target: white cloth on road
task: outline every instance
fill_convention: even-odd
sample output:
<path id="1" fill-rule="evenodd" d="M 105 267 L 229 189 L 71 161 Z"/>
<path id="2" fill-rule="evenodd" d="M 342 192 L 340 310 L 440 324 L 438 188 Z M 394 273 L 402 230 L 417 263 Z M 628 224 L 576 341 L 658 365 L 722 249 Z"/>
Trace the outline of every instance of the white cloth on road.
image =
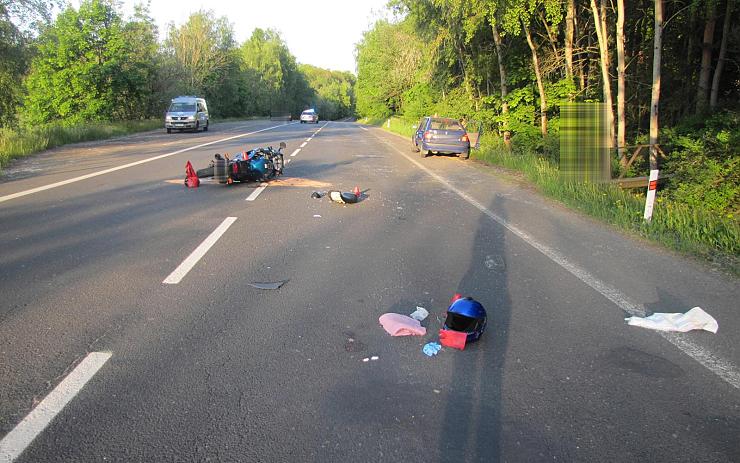
<path id="1" fill-rule="evenodd" d="M 695 307 L 684 314 L 678 313 L 655 313 L 646 318 L 634 316 L 625 319 L 627 324 L 662 331 L 668 331 L 685 332 L 693 330 L 704 330 L 716 333 L 718 329 L 718 323 L 714 318 L 699 307 Z"/>
<path id="2" fill-rule="evenodd" d="M 418 306 L 416 306 L 416 310 L 408 316 L 420 322 L 424 320 L 429 314 L 429 313 L 425 308 Z"/>

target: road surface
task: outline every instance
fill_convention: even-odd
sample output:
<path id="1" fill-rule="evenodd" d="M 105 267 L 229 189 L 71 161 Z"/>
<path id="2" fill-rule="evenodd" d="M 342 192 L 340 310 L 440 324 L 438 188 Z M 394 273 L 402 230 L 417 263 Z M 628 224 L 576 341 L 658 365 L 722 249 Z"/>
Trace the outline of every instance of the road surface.
<path id="1" fill-rule="evenodd" d="M 158 131 L 107 141 L 68 146 L 15 163 L 0 183 L 0 461 L 37 462 L 82 461 L 263 461 L 267 462 L 428 461 L 740 461 L 740 328 L 738 280 L 613 230 L 538 196 L 531 188 L 477 163 L 439 155 L 422 160 L 405 138 L 350 122 L 292 123 L 249 121 L 215 124 L 208 133 L 168 135 Z M 203 168 L 216 152 L 227 153 L 286 141 L 285 178 L 266 186 L 205 184 L 191 191 L 182 186 L 186 159 Z M 462 351 L 446 349 L 430 359 L 420 351 L 426 342 L 436 340 L 449 300 L 455 292 L 475 297 L 489 310 L 488 328 L 481 340 Z M 681 312 L 699 305 L 719 321 L 719 331 L 668 335 L 624 324 L 625 316 L 655 312 Z M 425 337 L 391 337 L 378 325 L 378 317 L 385 312 L 411 313 L 418 305 L 430 310 Z M 366 193 L 362 203 L 344 206 L 310 197 L 313 190 L 352 190 L 356 185 Z M 287 281 L 279 290 L 259 290 L 248 283 Z"/>

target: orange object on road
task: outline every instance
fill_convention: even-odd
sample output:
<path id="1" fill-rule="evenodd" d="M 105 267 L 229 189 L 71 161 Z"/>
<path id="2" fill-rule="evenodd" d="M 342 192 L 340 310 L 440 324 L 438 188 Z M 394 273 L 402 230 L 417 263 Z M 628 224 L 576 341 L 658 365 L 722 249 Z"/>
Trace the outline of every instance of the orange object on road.
<path id="1" fill-rule="evenodd" d="M 444 346 L 464 350 L 467 338 L 467 333 L 463 332 L 448 330 L 441 329 L 439 333 L 440 339 L 440 343 Z"/>
<path id="2" fill-rule="evenodd" d="M 190 161 L 187 161 L 186 166 L 186 178 L 185 183 L 188 188 L 199 188 L 199 179 Z"/>

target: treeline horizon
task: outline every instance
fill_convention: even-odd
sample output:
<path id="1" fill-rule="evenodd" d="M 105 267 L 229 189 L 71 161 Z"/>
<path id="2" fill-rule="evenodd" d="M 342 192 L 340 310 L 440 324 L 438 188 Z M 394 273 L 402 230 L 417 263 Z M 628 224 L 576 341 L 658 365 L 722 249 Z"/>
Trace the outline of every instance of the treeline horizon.
<path id="1" fill-rule="evenodd" d="M 179 95 L 195 95 L 206 98 L 212 116 L 221 118 L 258 117 L 290 114 L 295 117 L 304 109 L 315 108 L 323 119 L 338 119 L 354 115 L 354 76 L 351 72 L 333 71 L 297 62 L 278 32 L 273 30 L 256 28 L 250 37 L 241 43 L 235 42 L 233 25 L 224 17 L 215 17 L 211 11 L 194 11 L 183 25 L 168 25 L 164 40 L 158 40 L 159 31 L 146 6 L 137 5 L 133 14 L 127 18 L 120 12 L 118 3 L 112 0 L 83 0 L 78 9 L 68 4 L 52 21 L 51 14 L 53 4 L 28 0 L 0 1 L 0 48 L 5 56 L 0 68 L 0 127 L 20 127 L 51 123 L 73 125 L 88 122 L 123 121 L 162 117 L 171 99 Z"/>

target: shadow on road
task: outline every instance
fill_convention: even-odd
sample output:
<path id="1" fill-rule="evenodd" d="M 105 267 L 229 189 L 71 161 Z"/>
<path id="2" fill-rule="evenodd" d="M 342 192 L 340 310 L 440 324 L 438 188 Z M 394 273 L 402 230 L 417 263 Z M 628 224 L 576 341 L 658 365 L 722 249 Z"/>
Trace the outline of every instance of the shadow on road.
<path id="1" fill-rule="evenodd" d="M 471 250 L 470 266 L 458 284 L 457 291 L 464 296 L 471 296 L 483 304 L 487 311 L 488 321 L 486 331 L 478 342 L 467 346 L 461 353 L 448 348 L 446 354 L 454 357 L 453 366 L 449 373 L 449 391 L 447 397 L 443 425 L 437 440 L 440 460 L 444 462 L 471 461 L 500 461 L 502 433 L 502 404 L 504 368 L 506 360 L 511 309 L 511 301 L 507 290 L 506 241 L 505 229 L 492 223 L 489 218 L 481 214 Z M 496 201 L 488 208 L 493 209 Z"/>

